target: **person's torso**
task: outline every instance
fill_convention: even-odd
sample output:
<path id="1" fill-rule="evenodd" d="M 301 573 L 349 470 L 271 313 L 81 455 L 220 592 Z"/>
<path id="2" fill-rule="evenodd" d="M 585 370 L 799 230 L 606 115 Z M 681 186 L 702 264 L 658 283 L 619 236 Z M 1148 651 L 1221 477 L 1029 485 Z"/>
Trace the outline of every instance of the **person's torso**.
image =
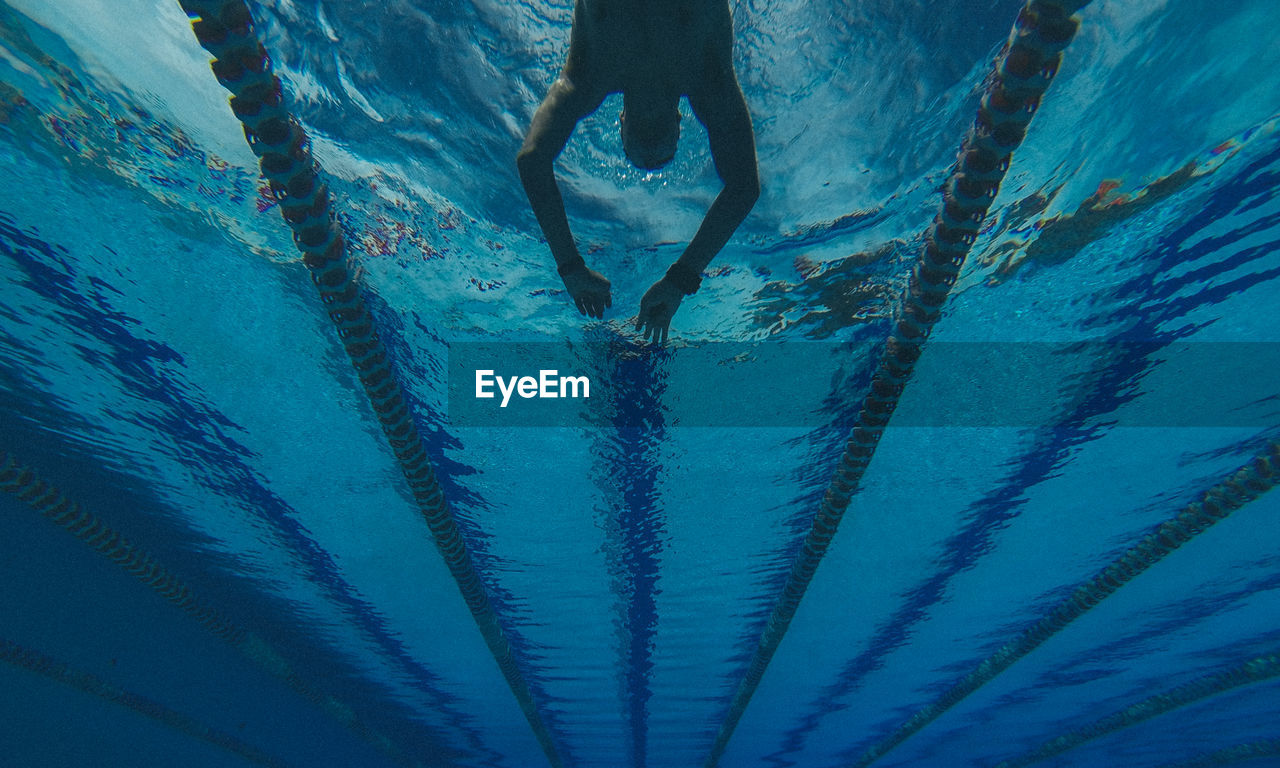
<path id="1" fill-rule="evenodd" d="M 586 29 L 576 31 L 586 34 L 588 67 L 609 91 L 652 91 L 685 95 L 694 90 L 705 73 L 708 62 L 708 40 L 716 22 L 716 13 L 725 11 L 726 0 L 580 0 L 585 10 L 578 23 L 586 25 Z"/>

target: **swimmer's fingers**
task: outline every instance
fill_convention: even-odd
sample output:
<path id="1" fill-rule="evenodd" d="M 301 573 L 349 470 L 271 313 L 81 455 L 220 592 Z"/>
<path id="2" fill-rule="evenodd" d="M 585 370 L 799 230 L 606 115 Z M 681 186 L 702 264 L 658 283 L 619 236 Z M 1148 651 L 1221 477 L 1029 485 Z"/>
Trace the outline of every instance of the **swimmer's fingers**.
<path id="1" fill-rule="evenodd" d="M 607 306 L 607 297 L 587 293 L 573 297 L 574 303 L 581 315 L 597 318 L 602 318 L 604 306 Z"/>
<path id="2" fill-rule="evenodd" d="M 660 304 L 655 306 L 643 307 L 637 317 L 635 327 L 640 333 L 643 340 L 657 343 L 665 344 L 668 338 L 670 317 L 666 312 L 666 304 Z"/>
<path id="3" fill-rule="evenodd" d="M 641 331 L 642 338 L 647 342 L 651 342 L 656 344 L 665 343 L 666 339 L 666 326 L 658 319 L 654 317 L 648 317 L 644 322 Z"/>
<path id="4" fill-rule="evenodd" d="M 574 297 L 575 303 L 581 313 L 587 316 L 599 319 L 603 318 L 604 310 L 611 305 L 611 292 L 606 289 L 604 291 L 592 290 L 585 291 L 579 295 Z"/>
<path id="5" fill-rule="evenodd" d="M 655 313 L 656 316 L 650 320 L 647 337 L 653 344 L 660 345 L 666 342 L 667 321 L 659 314 Z"/>
<path id="6" fill-rule="evenodd" d="M 641 333 L 642 337 L 643 338 L 647 330 L 646 326 L 647 326 L 650 310 L 642 305 L 635 319 L 635 330 Z"/>

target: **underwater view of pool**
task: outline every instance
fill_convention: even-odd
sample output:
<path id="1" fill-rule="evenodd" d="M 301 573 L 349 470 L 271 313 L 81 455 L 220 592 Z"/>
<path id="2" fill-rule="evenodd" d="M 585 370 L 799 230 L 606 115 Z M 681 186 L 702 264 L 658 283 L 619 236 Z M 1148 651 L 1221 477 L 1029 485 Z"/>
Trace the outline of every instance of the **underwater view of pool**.
<path id="1" fill-rule="evenodd" d="M 516 156 L 568 53 L 575 1 L 251 0 L 0 0 L 0 593 L 0 766 L 402 766 L 514 768 L 927 768 L 1280 766 L 1280 492 L 1280 310 L 1280 6 L 1272 0 L 816 0 L 732 0 L 732 60 L 754 131 L 760 197 L 675 312 L 665 344 L 643 338 L 635 324 L 647 291 L 683 253 L 720 192 L 728 158 L 701 102 L 679 101 L 681 134 L 670 163 L 647 171 L 627 159 L 616 92 L 580 122 L 553 167 L 577 251 L 612 284 L 601 318 L 579 313 L 522 183 Z M 680 25 L 714 0 L 582 0 L 581 14 L 646 13 Z"/>

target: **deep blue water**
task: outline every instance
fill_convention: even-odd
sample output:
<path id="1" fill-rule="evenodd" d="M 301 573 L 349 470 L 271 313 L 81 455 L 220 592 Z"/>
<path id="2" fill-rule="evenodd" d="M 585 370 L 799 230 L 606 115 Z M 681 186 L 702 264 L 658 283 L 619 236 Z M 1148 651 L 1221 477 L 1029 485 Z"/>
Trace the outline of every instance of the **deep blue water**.
<path id="1" fill-rule="evenodd" d="M 514 171 L 514 153 L 567 48 L 571 3 L 267 0 L 252 3 L 263 38 L 333 187 L 369 302 L 488 597 L 564 765 L 672 768 L 705 760 L 836 463 L 984 78 L 1021 4 L 1010 0 L 733 3 L 737 68 L 754 120 L 764 196 L 675 319 L 671 349 L 646 347 L 629 328 L 642 293 L 680 252 L 718 188 L 703 133 L 687 110 L 677 160 L 657 174 L 633 170 L 621 155 L 615 96 L 581 126 L 557 167 L 581 250 L 614 282 L 614 307 L 603 321 L 584 322 L 563 294 Z M 432 540 L 184 14 L 169 0 L 0 0 L 0 449 L 131 542 L 259 644 L 233 644 L 8 492 L 0 506 L 0 766 L 426 765 L 531 768 L 548 764 Z M 848 766 L 1159 525 L 1280 437 L 1280 131 L 1280 9 L 1270 0 L 1097 0 L 1089 7 L 932 338 L 924 358 L 798 613 L 719 763 L 727 768 Z M 1148 699 L 1280 652 L 1280 495 L 1245 504 L 1128 583 L 875 763 L 888 766 L 996 766 Z M 1280 680 L 1270 674 L 1177 705 L 1045 760 L 1044 765 L 1081 766 L 1278 765 Z M 450 403 L 449 362 L 464 342 L 482 342 L 528 365 L 514 341 L 569 349 L 602 389 L 603 423 L 505 428 L 469 424 Z M 1048 357 L 996 386 L 997 363 L 1029 349 Z M 956 417 L 948 408 L 971 393 L 995 409 Z M 792 363 L 761 367 L 777 349 Z"/>

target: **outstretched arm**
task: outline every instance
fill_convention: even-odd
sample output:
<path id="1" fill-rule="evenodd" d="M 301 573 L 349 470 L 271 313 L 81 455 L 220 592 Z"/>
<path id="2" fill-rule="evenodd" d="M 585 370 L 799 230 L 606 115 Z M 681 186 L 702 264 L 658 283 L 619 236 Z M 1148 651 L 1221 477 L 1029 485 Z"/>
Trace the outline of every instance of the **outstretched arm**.
<path id="1" fill-rule="evenodd" d="M 610 284 L 601 274 L 587 268 L 578 251 L 568 224 L 561 195 L 554 174 L 553 163 L 565 146 L 578 121 L 598 107 L 602 99 L 585 91 L 574 83 L 566 71 L 554 83 L 536 113 L 523 145 L 517 157 L 517 165 L 522 183 L 540 226 L 547 240 L 558 270 L 579 311 L 584 314 L 600 318 L 605 308 L 611 305 Z"/>
<path id="2" fill-rule="evenodd" d="M 732 235 L 751 209 L 759 196 L 758 168 L 750 115 L 741 90 L 726 55 L 724 66 L 716 71 L 705 89 L 690 95 L 689 100 L 695 115 L 706 128 L 714 164 L 724 186 L 711 206 L 694 238 L 666 275 L 644 295 L 636 328 L 646 337 L 665 342 L 670 321 L 683 297 L 696 291 L 700 282 L 700 275 Z"/>
<path id="3" fill-rule="evenodd" d="M 695 115 L 706 126 L 713 162 L 724 186 L 706 215 L 697 233 L 676 264 L 696 275 L 700 274 L 729 239 L 758 199 L 760 189 L 753 131 L 749 111 L 735 77 L 729 72 L 727 83 L 710 93 L 690 95 L 690 103 Z"/>

